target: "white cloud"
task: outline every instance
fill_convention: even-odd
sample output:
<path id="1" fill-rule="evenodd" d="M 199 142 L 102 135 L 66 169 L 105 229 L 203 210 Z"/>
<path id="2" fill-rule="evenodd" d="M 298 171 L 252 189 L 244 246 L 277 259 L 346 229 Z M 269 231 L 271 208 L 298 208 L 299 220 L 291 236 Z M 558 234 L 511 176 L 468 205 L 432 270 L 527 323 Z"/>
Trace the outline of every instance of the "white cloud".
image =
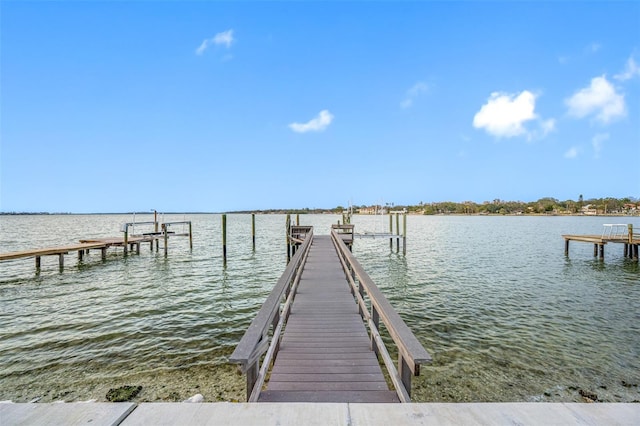
<path id="1" fill-rule="evenodd" d="M 602 47 L 601 43 L 593 42 L 587 48 L 587 49 L 590 53 L 594 53 L 598 52 L 601 48 Z"/>
<path id="2" fill-rule="evenodd" d="M 427 92 L 428 88 L 427 84 L 423 82 L 417 82 L 416 84 L 406 91 L 405 97 L 401 102 L 400 106 L 404 109 L 408 108 L 412 106 L 415 98 L 421 94 Z"/>
<path id="3" fill-rule="evenodd" d="M 555 130 L 556 119 L 548 119 L 546 120 L 541 120 L 540 124 L 542 133 L 542 136 L 545 136 L 551 132 Z"/>
<path id="4" fill-rule="evenodd" d="M 625 69 L 622 73 L 615 75 L 614 74 L 614 78 L 620 81 L 625 81 L 633 78 L 640 75 L 640 67 L 635 61 L 633 57 L 629 57 L 626 64 Z"/>
<path id="5" fill-rule="evenodd" d="M 567 151 L 565 152 L 564 157 L 568 159 L 572 159 L 577 157 L 579 152 L 579 151 L 577 147 L 572 147 Z"/>
<path id="6" fill-rule="evenodd" d="M 318 116 L 305 123 L 293 123 L 289 124 L 289 128 L 295 132 L 300 133 L 305 133 L 311 131 L 323 131 L 330 125 L 333 120 L 334 116 L 327 110 L 321 110 Z"/>
<path id="7" fill-rule="evenodd" d="M 594 154 L 595 158 L 599 158 L 600 151 L 602 150 L 602 146 L 605 141 L 609 139 L 609 134 L 607 133 L 600 133 L 595 135 L 592 139 L 592 145 L 594 150 Z"/>
<path id="8" fill-rule="evenodd" d="M 201 44 L 196 50 L 196 55 L 202 55 L 209 46 L 214 45 L 223 45 L 227 48 L 230 48 L 231 44 L 236 40 L 233 37 L 233 30 L 232 29 L 219 33 L 218 33 L 213 37 L 209 39 L 205 39 Z"/>
<path id="9" fill-rule="evenodd" d="M 535 95 L 526 90 L 517 95 L 500 93 L 496 92 L 492 93 L 488 100 L 475 115 L 473 121 L 474 128 L 483 128 L 488 133 L 499 138 L 504 137 L 513 137 L 528 133 L 523 124 L 527 121 L 538 118 L 534 111 L 535 107 Z"/>
<path id="10" fill-rule="evenodd" d="M 564 101 L 569 109 L 568 114 L 578 118 L 582 118 L 589 115 L 594 115 L 597 120 L 605 124 L 615 119 L 626 115 L 626 108 L 624 100 L 624 95 L 617 93 L 615 87 L 603 76 L 592 79 L 589 87 L 583 88 Z"/>

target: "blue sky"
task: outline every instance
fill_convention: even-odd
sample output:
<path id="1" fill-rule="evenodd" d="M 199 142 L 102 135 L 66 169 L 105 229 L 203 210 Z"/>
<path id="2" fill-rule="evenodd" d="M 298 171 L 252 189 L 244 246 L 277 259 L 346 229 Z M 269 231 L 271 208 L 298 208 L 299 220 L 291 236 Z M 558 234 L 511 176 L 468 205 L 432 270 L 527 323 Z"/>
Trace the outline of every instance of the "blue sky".
<path id="1" fill-rule="evenodd" d="M 223 211 L 253 209 L 318 207 L 385 202 L 404 204 L 435 201 L 536 200 L 544 196 L 564 199 L 640 196 L 640 2 L 31 2 L 1 1 L 1 92 L 0 211 L 111 212 L 146 211 Z"/>

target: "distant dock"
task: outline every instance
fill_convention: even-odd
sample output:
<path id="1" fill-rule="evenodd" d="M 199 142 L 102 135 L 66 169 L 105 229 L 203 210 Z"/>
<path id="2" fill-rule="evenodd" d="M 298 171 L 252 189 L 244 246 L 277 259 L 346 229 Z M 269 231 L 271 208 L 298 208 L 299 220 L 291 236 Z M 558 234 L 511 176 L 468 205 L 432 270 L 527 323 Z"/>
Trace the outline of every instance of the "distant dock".
<path id="1" fill-rule="evenodd" d="M 565 241 L 565 255 L 569 255 L 569 247 L 570 241 L 592 243 L 594 247 L 593 257 L 599 256 L 600 259 L 604 259 L 604 246 L 609 243 L 615 243 L 624 245 L 623 253 L 625 258 L 627 258 L 638 261 L 639 257 L 640 234 L 634 233 L 632 224 L 603 224 L 604 229 L 601 235 L 562 235 Z"/>
<path id="2" fill-rule="evenodd" d="M 78 244 L 33 249 L 4 253 L 0 253 L 0 262 L 25 258 L 35 258 L 36 272 L 41 269 L 41 257 L 46 256 L 58 256 L 60 270 L 64 269 L 64 256 L 76 251 L 80 262 L 85 256 L 89 254 L 91 250 L 100 250 L 102 260 L 106 259 L 107 249 L 111 247 L 122 247 L 125 255 L 130 251 L 135 251 L 139 255 L 141 243 L 149 243 L 152 251 L 155 242 L 156 252 L 159 248 L 159 240 L 164 241 L 164 254 L 168 255 L 168 238 L 175 236 L 184 236 L 189 237 L 189 245 L 192 250 L 192 226 L 190 221 L 160 223 L 155 221 L 152 222 L 126 223 L 122 225 L 123 237 L 100 238 L 94 239 L 81 239 Z M 151 231 L 140 234 L 129 235 L 129 226 L 154 225 Z M 170 231 L 170 227 L 175 225 L 188 225 L 188 232 L 178 233 Z"/>

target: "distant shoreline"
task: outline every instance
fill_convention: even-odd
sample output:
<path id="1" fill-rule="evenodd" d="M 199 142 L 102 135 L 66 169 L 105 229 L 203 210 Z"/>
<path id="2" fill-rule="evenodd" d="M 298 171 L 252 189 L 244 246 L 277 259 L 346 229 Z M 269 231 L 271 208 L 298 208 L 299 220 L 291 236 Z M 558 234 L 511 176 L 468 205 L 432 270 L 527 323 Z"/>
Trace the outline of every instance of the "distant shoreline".
<path id="1" fill-rule="evenodd" d="M 420 212 L 408 211 L 406 215 L 413 216 L 489 216 L 493 217 L 500 216 L 510 216 L 569 217 L 640 217 L 640 212 L 634 214 L 612 213 L 585 214 L 583 213 L 485 213 L 445 213 L 425 214 Z M 297 214 L 306 215 L 310 214 L 327 215 L 338 215 L 342 213 L 327 211 L 300 212 L 296 210 L 288 210 L 266 211 L 258 210 L 256 211 L 239 211 L 217 212 L 162 212 L 163 215 L 205 215 L 228 214 L 255 214 L 264 215 L 287 214 Z M 68 212 L 64 213 L 56 212 L 0 212 L 0 216 L 72 216 L 95 215 L 153 215 L 153 212 L 128 212 L 94 213 L 74 213 Z M 369 214 L 353 213 L 354 216 L 379 216 L 381 215 Z"/>

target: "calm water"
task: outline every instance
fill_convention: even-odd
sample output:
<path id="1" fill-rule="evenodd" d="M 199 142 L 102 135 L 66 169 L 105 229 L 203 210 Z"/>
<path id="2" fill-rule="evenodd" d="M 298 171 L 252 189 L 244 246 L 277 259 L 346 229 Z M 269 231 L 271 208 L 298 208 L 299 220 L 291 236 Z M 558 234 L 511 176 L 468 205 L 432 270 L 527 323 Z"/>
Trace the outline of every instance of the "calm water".
<path id="1" fill-rule="evenodd" d="M 406 256 L 389 251 L 388 240 L 357 239 L 353 252 L 435 359 L 414 382 L 414 401 L 581 401 L 579 390 L 597 394 L 600 401 L 640 401 L 640 269 L 638 263 L 622 258 L 622 245 L 607 245 L 604 262 L 592 257 L 593 245 L 574 242 L 566 259 L 561 233 L 598 234 L 603 223 L 632 223 L 640 229 L 640 218 L 556 217 L 505 217 L 409 216 L 408 221 L 408 251 Z M 0 400 L 40 401 L 104 399 L 109 388 L 125 385 L 142 385 L 139 401 L 179 401 L 201 392 L 207 401 L 244 399 L 244 380 L 226 360 L 285 267 L 284 215 L 256 216 L 257 248 L 252 252 L 250 215 L 228 215 L 228 264 L 223 268 L 219 215 L 179 215 L 164 220 L 193 220 L 194 250 L 189 252 L 187 238 L 170 239 L 168 258 L 144 245 L 140 255 L 124 256 L 113 248 L 104 262 L 97 251 L 78 264 L 75 253 L 67 256 L 63 273 L 58 270 L 57 257 L 43 257 L 41 272 L 36 275 L 33 258 L 0 263 Z M 102 216 L 0 216 L 0 252 L 73 243 L 81 238 L 118 236 L 121 223 L 133 220 L 131 216 L 106 215 Z M 388 225 L 388 218 L 355 216 L 356 231 L 384 231 Z M 326 234 L 338 216 L 303 215 L 300 222 L 314 225 L 317 234 Z M 147 215 L 137 217 L 137 221 L 151 220 Z"/>

